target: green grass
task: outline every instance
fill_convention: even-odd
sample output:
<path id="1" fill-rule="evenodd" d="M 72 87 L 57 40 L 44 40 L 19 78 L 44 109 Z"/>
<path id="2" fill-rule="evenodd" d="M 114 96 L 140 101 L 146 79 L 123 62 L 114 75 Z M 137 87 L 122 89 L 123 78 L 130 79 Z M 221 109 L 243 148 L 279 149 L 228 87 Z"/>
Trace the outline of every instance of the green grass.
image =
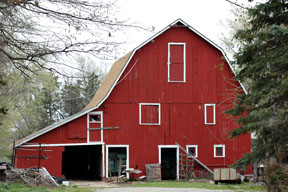
<path id="1" fill-rule="evenodd" d="M 221 184 L 215 185 L 214 183 L 200 182 L 191 182 L 171 181 L 157 181 L 153 182 L 137 182 L 131 185 L 125 186 L 126 187 L 156 187 L 179 188 L 195 188 L 214 189 L 218 189 L 241 191 L 264 191 L 264 187 L 260 186 L 252 186 L 254 185 L 249 183 L 235 184 Z M 58 188 L 36 187 L 29 187 L 23 184 L 19 184 L 1 183 L 0 181 L 0 192 L 90 192 L 95 191 L 95 188 L 89 187 L 84 187 L 70 186 L 68 187 L 62 186 Z"/>
<path id="2" fill-rule="evenodd" d="M 20 184 L 0 183 L 0 192 L 69 192 L 92 192 L 93 190 L 93 188 L 83 187 L 76 187 L 78 186 L 68 187 L 62 186 L 58 188 L 37 187 L 28 187 L 27 185 L 21 184 Z"/>
<path id="3" fill-rule="evenodd" d="M 152 182 L 148 182 L 136 183 L 130 186 L 133 187 L 158 187 L 177 188 L 198 188 L 213 189 L 236 190 L 242 190 L 247 191 L 245 190 L 254 191 L 263 191 L 264 189 L 264 187 L 260 186 L 255 186 L 251 183 L 231 184 L 224 184 L 220 183 L 217 185 L 213 184 L 215 183 L 201 182 L 190 182 L 172 181 L 156 181 Z"/>

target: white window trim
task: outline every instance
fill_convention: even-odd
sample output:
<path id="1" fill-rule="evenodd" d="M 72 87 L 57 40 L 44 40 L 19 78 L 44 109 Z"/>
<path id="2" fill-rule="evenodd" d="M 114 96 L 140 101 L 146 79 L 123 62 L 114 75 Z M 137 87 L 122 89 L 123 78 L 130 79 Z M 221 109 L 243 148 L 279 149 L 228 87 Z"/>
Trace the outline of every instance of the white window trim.
<path id="1" fill-rule="evenodd" d="M 161 108 L 160 103 L 139 103 L 139 125 L 161 125 Z M 158 106 L 158 123 L 142 123 L 141 112 L 141 108 L 143 105 L 147 106 L 151 105 L 149 106 Z"/>
<path id="2" fill-rule="evenodd" d="M 106 167 L 105 165 L 106 171 L 106 178 L 108 178 L 109 177 L 108 172 L 109 174 L 108 169 L 108 162 L 109 152 L 109 148 L 126 148 L 126 152 L 127 154 L 126 159 L 127 157 L 126 162 L 126 169 L 129 169 L 129 145 L 106 145 Z M 126 178 L 130 179 L 129 178 L 129 173 L 126 173 Z"/>
<path id="3" fill-rule="evenodd" d="M 214 145 L 214 158 L 221 158 L 225 157 L 225 145 L 221 144 L 222 145 L 217 144 L 219 145 Z M 216 148 L 218 147 L 222 147 L 223 149 L 223 155 L 221 156 L 217 156 L 216 152 Z"/>
<path id="4" fill-rule="evenodd" d="M 204 104 L 204 113 L 205 125 L 215 125 L 216 123 L 216 107 L 215 106 L 217 105 L 213 104 Z M 212 122 L 207 122 L 207 109 L 205 108 L 210 107 L 212 106 L 213 108 L 213 122 L 211 123 Z"/>
<path id="5" fill-rule="evenodd" d="M 181 82 L 184 83 L 186 82 L 186 43 L 174 42 L 169 42 L 168 45 L 168 63 L 167 61 L 168 67 L 168 82 L 181 83 Z M 183 77 L 183 81 L 170 81 L 170 45 L 183 45 L 183 61 L 184 59 L 183 64 L 183 69 L 184 67 L 183 74 L 184 72 Z"/>
<path id="6" fill-rule="evenodd" d="M 188 154 L 189 152 L 189 148 L 194 147 L 195 149 L 195 156 L 194 157 L 198 158 L 198 145 L 186 145 L 186 150 Z"/>
<path id="7" fill-rule="evenodd" d="M 158 145 L 158 156 L 159 162 L 158 162 L 161 166 L 161 149 L 164 148 L 176 148 L 176 165 L 177 167 L 176 166 L 177 177 L 176 175 L 178 181 L 179 179 L 179 146 L 177 145 Z"/>
<path id="8" fill-rule="evenodd" d="M 103 141 L 103 111 L 96 111 L 98 112 L 93 112 L 87 113 L 87 143 L 90 143 L 90 129 L 89 131 L 90 125 L 88 124 L 92 123 L 90 121 L 90 115 L 101 115 L 101 122 L 98 123 L 102 125 L 101 126 L 102 129 L 100 130 L 101 132 L 100 131 L 101 137 L 101 142 L 105 142 Z"/>

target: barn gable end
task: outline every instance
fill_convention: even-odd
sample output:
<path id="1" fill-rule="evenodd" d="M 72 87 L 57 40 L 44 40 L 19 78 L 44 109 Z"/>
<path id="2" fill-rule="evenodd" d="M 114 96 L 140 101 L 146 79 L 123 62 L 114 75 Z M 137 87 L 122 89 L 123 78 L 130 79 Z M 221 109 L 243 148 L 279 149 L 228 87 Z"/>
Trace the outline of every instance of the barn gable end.
<path id="1" fill-rule="evenodd" d="M 233 120 L 227 118 L 223 112 L 231 107 L 235 96 L 234 88 L 241 92 L 246 92 L 242 84 L 233 79 L 235 72 L 222 49 L 196 30 L 180 19 L 175 21 L 117 61 L 114 64 L 89 104 L 79 113 L 16 142 L 16 148 L 27 147 L 37 147 L 40 142 L 42 147 L 58 147 L 56 155 L 51 155 L 61 168 L 63 172 L 74 178 L 74 176 L 70 171 L 68 158 L 73 157 L 73 150 L 80 154 L 84 151 L 100 163 L 101 167 L 94 165 L 98 172 L 96 177 L 109 177 L 117 172 L 117 164 L 127 168 L 131 167 L 145 171 L 145 164 L 160 163 L 171 154 L 175 154 L 178 158 L 166 160 L 174 163 L 178 162 L 175 166 L 179 168 L 179 147 L 175 142 L 180 144 L 184 149 L 197 151 L 197 156 L 210 170 L 220 166 L 225 167 L 233 163 L 240 158 L 242 154 L 250 151 L 251 140 L 249 135 L 240 137 L 232 140 L 227 139 L 229 131 L 238 126 Z M 15 161 L 24 168 L 25 164 L 23 159 Z M 176 173 L 179 179 L 179 169 L 174 168 Z M 98 154 L 98 157 L 92 155 L 91 150 Z M 162 178 L 175 178 L 167 175 Z M 112 160 L 114 164 L 107 166 Z M 80 149 L 72 148 L 79 145 Z M 62 165 L 58 162 L 62 160 Z M 92 176 L 87 173 L 87 177 Z"/>

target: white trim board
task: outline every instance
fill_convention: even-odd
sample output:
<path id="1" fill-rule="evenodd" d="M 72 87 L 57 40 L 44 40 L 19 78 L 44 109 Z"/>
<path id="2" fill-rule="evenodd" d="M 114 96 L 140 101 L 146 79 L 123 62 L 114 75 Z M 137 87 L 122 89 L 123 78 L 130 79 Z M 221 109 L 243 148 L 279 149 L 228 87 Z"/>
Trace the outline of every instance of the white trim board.
<path id="1" fill-rule="evenodd" d="M 161 149 L 164 148 L 176 148 L 176 172 L 177 175 L 176 176 L 177 180 L 179 180 L 179 146 L 175 145 L 158 145 L 158 160 L 159 160 L 158 162 L 161 166 Z"/>
<path id="2" fill-rule="evenodd" d="M 15 145 L 16 147 L 33 139 L 58 127 L 75 119 L 92 111 L 100 107 L 104 101 L 108 98 L 114 88 L 130 62 L 136 52 L 148 43 L 172 27 L 179 22 L 205 40 L 221 52 L 235 76 L 237 74 L 236 73 L 234 69 L 228 59 L 225 53 L 222 48 L 221 48 L 201 33 L 189 25 L 181 19 L 179 18 L 174 21 L 170 24 L 154 35 L 135 48 L 124 66 L 121 71 L 119 75 L 114 82 L 112 86 L 106 95 L 96 106 L 91 108 L 84 111 L 82 111 L 72 116 L 71 116 L 64 120 L 56 123 L 43 129 L 28 136 L 17 144 Z M 242 83 L 238 81 L 244 92 L 247 94 L 247 92 L 245 88 Z"/>
<path id="3" fill-rule="evenodd" d="M 169 42 L 168 45 L 168 63 L 167 61 L 168 67 L 168 82 L 173 83 L 185 83 L 186 81 L 186 43 L 180 42 Z M 170 51 L 170 46 L 172 45 L 183 45 L 183 80 L 181 81 L 171 81 L 170 78 L 170 64 L 171 64 L 170 60 L 171 56 Z"/>
<path id="4" fill-rule="evenodd" d="M 214 145 L 213 149 L 214 147 L 214 158 L 225 158 L 225 145 L 221 144 L 216 144 L 218 145 Z M 223 155 L 221 156 L 217 156 L 216 152 L 216 148 L 218 147 L 222 147 L 223 149 L 222 148 Z"/>
<path id="5" fill-rule="evenodd" d="M 96 122 L 93 122 L 93 124 L 97 124 L 97 123 L 100 124 L 101 128 L 103 128 L 103 111 L 95 111 L 97 112 L 93 112 L 87 113 L 87 143 L 93 142 L 95 141 L 90 141 L 90 129 L 89 131 L 90 125 L 90 115 L 100 115 L 101 117 L 101 121 L 96 123 Z M 101 142 L 103 142 L 103 129 L 100 130 L 101 138 Z"/>
<path id="6" fill-rule="evenodd" d="M 198 158 L 198 145 L 186 145 L 186 150 L 188 154 L 189 152 L 189 148 L 194 147 L 195 149 L 195 156 L 194 157 Z M 191 156 L 190 155 L 190 157 L 191 157 Z"/>
<path id="7" fill-rule="evenodd" d="M 161 125 L 161 107 L 160 103 L 139 103 L 139 125 Z M 140 108 L 144 105 L 145 106 L 158 106 L 158 123 L 142 123 L 142 111 L 141 113 L 142 109 L 141 111 L 142 108 Z"/>
<path id="8" fill-rule="evenodd" d="M 41 144 L 41 147 L 53 147 L 68 146 L 78 146 L 93 145 L 104 145 L 104 143 L 102 142 L 92 142 L 88 143 L 66 143 L 50 144 Z M 20 146 L 22 147 L 40 147 L 40 145 L 38 144 L 29 144 L 25 145 Z"/>
<path id="9" fill-rule="evenodd" d="M 216 123 L 216 104 L 204 104 L 204 121 L 205 125 L 215 125 Z M 213 107 L 213 122 L 207 122 L 207 110 L 206 108 L 208 107 Z"/>
<path id="10" fill-rule="evenodd" d="M 106 172 L 106 178 L 108 178 L 109 177 L 108 172 L 109 174 L 108 169 L 108 162 L 109 152 L 109 148 L 126 148 L 126 154 L 127 152 L 126 157 L 127 157 L 126 162 L 126 169 L 129 169 L 129 145 L 106 145 L 106 166 L 105 164 Z M 126 178 L 130 179 L 129 178 L 129 173 L 126 173 Z"/>

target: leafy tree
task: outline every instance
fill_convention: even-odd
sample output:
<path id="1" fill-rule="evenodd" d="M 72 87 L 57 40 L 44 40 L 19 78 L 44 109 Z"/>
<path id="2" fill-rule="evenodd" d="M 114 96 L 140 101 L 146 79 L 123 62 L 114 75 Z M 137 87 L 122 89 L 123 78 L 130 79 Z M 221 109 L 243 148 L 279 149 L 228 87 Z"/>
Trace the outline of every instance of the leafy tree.
<path id="1" fill-rule="evenodd" d="M 69 78 L 65 78 L 63 86 L 61 90 L 62 107 L 63 115 L 66 117 L 74 114 L 80 111 L 85 107 L 95 94 L 103 78 L 103 72 L 98 68 L 94 62 L 88 58 L 82 57 L 78 57 L 77 60 L 79 67 L 80 71 L 72 76 L 77 76 L 78 78 L 77 80 Z"/>
<path id="2" fill-rule="evenodd" d="M 51 124 L 60 119 L 59 114 L 60 110 L 59 101 L 59 84 L 57 78 L 53 73 L 49 72 L 41 71 L 35 76 L 30 76 L 34 78 L 29 80 L 32 82 L 27 83 L 24 81 L 21 82 L 22 79 L 18 76 L 18 83 L 24 87 L 24 90 L 19 94 L 15 96 L 13 103 L 15 106 L 13 112 L 19 116 L 14 119 L 15 125 L 15 129 L 14 131 L 17 138 L 22 138 Z"/>
<path id="3" fill-rule="evenodd" d="M 231 132 L 232 137 L 237 137 L 243 134 L 250 134 L 250 132 L 254 132 L 257 138 L 253 144 L 253 150 L 238 162 L 237 166 L 242 168 L 249 164 L 263 160 L 273 159 L 280 164 L 284 161 L 287 154 L 288 134 L 287 128 L 288 122 L 288 33 L 288 4 L 286 0 L 270 0 L 257 4 L 253 8 L 248 8 L 247 13 L 249 25 L 244 28 L 238 30 L 234 37 L 239 44 L 239 49 L 235 56 L 236 61 L 239 71 L 235 78 L 245 83 L 249 93 L 240 95 L 235 99 L 234 107 L 227 112 L 234 116 L 239 116 L 238 121 L 240 127 Z"/>

